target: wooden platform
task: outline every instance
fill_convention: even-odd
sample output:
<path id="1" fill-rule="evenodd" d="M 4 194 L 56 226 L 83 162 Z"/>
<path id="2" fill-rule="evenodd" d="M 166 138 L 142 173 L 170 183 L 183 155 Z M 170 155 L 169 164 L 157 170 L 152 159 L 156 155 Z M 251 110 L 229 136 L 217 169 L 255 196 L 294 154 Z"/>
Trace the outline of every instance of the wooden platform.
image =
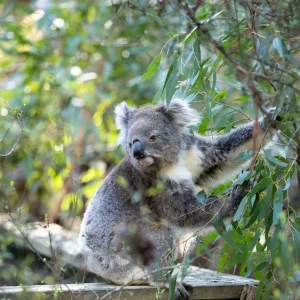
<path id="1" fill-rule="evenodd" d="M 69 231 L 56 224 L 45 224 L 38 222 L 25 225 L 15 221 L 7 215 L 0 215 L 0 230 L 8 231 L 15 239 L 15 243 L 20 247 L 24 247 L 40 255 L 55 259 L 61 266 L 70 265 L 79 269 L 85 268 L 84 260 L 79 251 L 77 242 L 78 232 Z M 116 299 L 149 300 L 156 299 L 157 288 L 150 286 L 127 286 L 123 287 L 102 283 L 67 284 L 47 285 L 17 286 L 0 286 L 0 299 L 109 299 Z M 219 273 L 210 270 L 191 267 L 187 275 L 184 280 L 184 282 L 193 286 L 194 291 L 190 295 L 190 299 L 207 299 L 214 300 L 219 299 L 254 300 L 255 287 L 258 283 L 258 281 L 237 276 Z M 166 289 L 159 299 L 165 300 L 168 299 L 168 292 Z"/>
<path id="2" fill-rule="evenodd" d="M 25 299 L 25 297 L 32 299 L 43 299 L 52 298 L 56 293 L 58 299 L 114 299 L 149 300 L 156 299 L 157 288 L 150 286 L 128 286 L 122 287 L 100 283 L 92 283 L 90 284 L 71 284 L 23 286 L 24 287 L 12 286 L 4 286 L 0 287 L 0 299 L 12 299 L 16 298 Z M 247 291 L 247 286 L 256 286 L 258 281 L 237 276 L 219 273 L 205 269 L 200 269 L 196 267 L 191 267 L 187 276 L 185 277 L 184 282 L 193 286 L 194 290 L 190 295 L 190 299 L 198 300 L 203 299 L 221 299 L 252 300 L 249 293 L 244 292 L 245 297 L 241 298 L 243 291 Z M 159 299 L 165 300 L 168 299 L 168 292 L 166 289 Z"/>

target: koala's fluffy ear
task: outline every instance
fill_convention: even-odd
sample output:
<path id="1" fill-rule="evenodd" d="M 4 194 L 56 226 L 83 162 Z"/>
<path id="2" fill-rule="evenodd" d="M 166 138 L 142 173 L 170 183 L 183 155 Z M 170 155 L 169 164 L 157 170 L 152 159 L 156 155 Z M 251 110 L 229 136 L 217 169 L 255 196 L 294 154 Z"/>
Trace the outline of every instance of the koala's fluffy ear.
<path id="1" fill-rule="evenodd" d="M 123 101 L 115 107 L 115 120 L 117 128 L 121 131 L 118 138 L 117 145 L 122 144 L 125 142 L 129 121 L 132 117 L 133 114 L 135 110 L 134 108 L 131 108 Z"/>
<path id="2" fill-rule="evenodd" d="M 171 118 L 172 121 L 177 125 L 181 127 L 186 127 L 190 126 L 195 125 L 200 122 L 199 121 L 199 116 L 198 112 L 194 109 L 191 108 L 185 100 L 177 98 L 177 99 L 172 100 L 167 109 L 167 113 Z"/>

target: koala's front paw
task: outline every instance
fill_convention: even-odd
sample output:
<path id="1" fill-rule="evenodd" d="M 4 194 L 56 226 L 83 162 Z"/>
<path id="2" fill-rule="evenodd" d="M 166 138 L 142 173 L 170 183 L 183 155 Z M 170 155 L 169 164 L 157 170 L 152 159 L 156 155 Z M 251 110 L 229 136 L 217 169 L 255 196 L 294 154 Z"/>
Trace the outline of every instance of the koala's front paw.
<path id="1" fill-rule="evenodd" d="M 278 129 L 278 122 L 282 122 L 284 118 L 284 114 L 283 112 L 275 111 L 277 110 L 276 107 L 275 107 L 268 109 L 266 113 L 259 121 L 260 125 L 262 130 L 270 129 Z"/>
<path id="2" fill-rule="evenodd" d="M 281 122 L 283 119 L 283 115 L 279 112 L 276 113 L 277 108 L 275 107 L 273 107 L 269 109 L 268 112 L 268 116 L 272 119 L 276 121 Z"/>
<path id="3" fill-rule="evenodd" d="M 189 292 L 193 293 L 193 288 L 192 286 L 188 284 L 182 283 L 181 285 L 177 287 L 175 293 L 174 300 L 188 300 L 189 298 Z"/>
<path id="4" fill-rule="evenodd" d="M 236 184 L 234 183 L 232 187 L 231 194 L 231 199 L 234 204 L 236 201 L 239 206 L 240 201 L 245 197 L 251 188 L 251 183 L 248 181 L 244 181 L 244 183 L 242 184 Z"/>

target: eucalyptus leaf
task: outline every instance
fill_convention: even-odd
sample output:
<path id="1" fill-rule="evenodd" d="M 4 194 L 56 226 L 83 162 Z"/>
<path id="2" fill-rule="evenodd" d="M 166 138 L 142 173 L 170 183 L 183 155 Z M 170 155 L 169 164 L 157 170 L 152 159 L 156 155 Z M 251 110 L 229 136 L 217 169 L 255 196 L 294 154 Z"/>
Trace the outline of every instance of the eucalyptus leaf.
<path id="1" fill-rule="evenodd" d="M 249 221 L 248 222 L 244 227 L 243 229 L 245 229 L 251 226 L 255 221 L 260 219 L 260 215 L 261 217 L 263 212 L 261 209 L 261 202 L 257 201 L 255 208 L 253 212 L 250 217 Z"/>
<path id="2" fill-rule="evenodd" d="M 218 219 L 214 220 L 213 224 L 217 231 L 220 235 L 230 246 L 239 251 L 241 251 L 239 247 L 236 244 L 230 235 L 226 230 L 226 226 L 225 225 L 221 219 L 217 218 Z"/>
<path id="3" fill-rule="evenodd" d="M 241 102 L 248 101 L 249 100 L 249 96 L 244 96 L 237 98 L 232 101 Z"/>
<path id="4" fill-rule="evenodd" d="M 167 105 L 169 105 L 176 90 L 176 86 L 178 82 L 178 77 L 180 77 L 176 74 L 172 74 L 169 79 L 167 83 L 165 88 L 166 92 L 166 101 Z"/>
<path id="5" fill-rule="evenodd" d="M 151 79 L 157 71 L 160 65 L 162 55 L 161 51 L 152 61 L 148 68 L 147 72 L 142 76 L 141 82 L 147 79 Z"/>
<path id="6" fill-rule="evenodd" d="M 269 63 L 270 59 L 270 55 L 269 52 L 270 46 L 272 42 L 272 37 L 270 36 L 268 36 L 261 42 L 258 48 L 258 55 L 261 60 L 265 62 Z"/>
<path id="7" fill-rule="evenodd" d="M 254 272 L 256 272 L 265 268 L 269 265 L 269 263 L 265 261 L 265 262 L 260 263 L 255 269 Z"/>
<path id="8" fill-rule="evenodd" d="M 263 190 L 271 183 L 272 183 L 271 179 L 269 178 L 264 178 L 254 186 L 249 195 L 249 198 L 253 198 L 251 197 L 253 196 L 257 193 Z"/>
<path id="9" fill-rule="evenodd" d="M 177 277 L 176 275 L 174 276 L 169 276 L 168 283 L 169 283 L 169 287 L 168 300 L 173 300 L 175 296 L 176 288 Z"/>
<path id="10" fill-rule="evenodd" d="M 197 26 L 195 27 L 187 34 L 185 38 L 182 42 L 182 44 L 186 44 L 187 43 L 197 34 L 198 28 Z"/>
<path id="11" fill-rule="evenodd" d="M 274 202 L 273 205 L 273 225 L 274 225 L 278 224 L 280 215 L 282 211 L 283 203 L 281 202 Z"/>

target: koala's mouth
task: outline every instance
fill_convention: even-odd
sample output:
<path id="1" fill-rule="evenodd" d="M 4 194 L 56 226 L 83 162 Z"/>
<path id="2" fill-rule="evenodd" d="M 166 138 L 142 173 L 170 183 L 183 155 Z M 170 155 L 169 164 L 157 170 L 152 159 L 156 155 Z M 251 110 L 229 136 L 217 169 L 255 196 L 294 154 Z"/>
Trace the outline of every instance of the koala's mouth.
<path id="1" fill-rule="evenodd" d="M 151 166 L 154 162 L 154 158 L 150 156 L 145 157 L 140 159 L 138 159 L 138 161 L 142 166 L 147 167 Z"/>

